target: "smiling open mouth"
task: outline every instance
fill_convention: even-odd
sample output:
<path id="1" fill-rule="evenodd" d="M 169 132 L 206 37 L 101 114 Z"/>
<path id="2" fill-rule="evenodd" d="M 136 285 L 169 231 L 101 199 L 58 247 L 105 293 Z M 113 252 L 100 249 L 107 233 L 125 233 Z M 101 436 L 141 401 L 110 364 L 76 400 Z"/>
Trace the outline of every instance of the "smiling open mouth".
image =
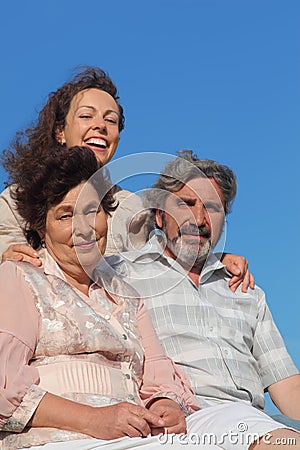
<path id="1" fill-rule="evenodd" d="M 104 139 L 100 138 L 91 138 L 84 141 L 86 145 L 92 146 L 97 148 L 101 150 L 106 150 L 107 148 L 107 143 Z"/>

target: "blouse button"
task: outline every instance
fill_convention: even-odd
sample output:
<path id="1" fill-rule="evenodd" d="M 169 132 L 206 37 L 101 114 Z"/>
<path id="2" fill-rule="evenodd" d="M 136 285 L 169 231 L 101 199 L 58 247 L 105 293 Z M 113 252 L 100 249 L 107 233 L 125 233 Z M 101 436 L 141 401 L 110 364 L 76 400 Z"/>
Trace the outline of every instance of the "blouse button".
<path id="1" fill-rule="evenodd" d="M 112 315 L 107 314 L 103 317 L 107 320 L 110 320 L 111 316 Z"/>
<path id="2" fill-rule="evenodd" d="M 128 399 L 133 400 L 134 399 L 134 395 L 133 394 L 129 394 L 128 397 Z"/>
<path id="3" fill-rule="evenodd" d="M 131 378 L 130 374 L 126 373 L 125 376 L 125 378 L 130 379 Z"/>
<path id="4" fill-rule="evenodd" d="M 124 334 L 122 336 L 124 340 L 127 340 L 127 336 L 128 335 Z"/>
<path id="5" fill-rule="evenodd" d="M 130 361 L 130 356 L 129 355 L 125 355 L 124 358 L 125 361 L 128 362 Z"/>

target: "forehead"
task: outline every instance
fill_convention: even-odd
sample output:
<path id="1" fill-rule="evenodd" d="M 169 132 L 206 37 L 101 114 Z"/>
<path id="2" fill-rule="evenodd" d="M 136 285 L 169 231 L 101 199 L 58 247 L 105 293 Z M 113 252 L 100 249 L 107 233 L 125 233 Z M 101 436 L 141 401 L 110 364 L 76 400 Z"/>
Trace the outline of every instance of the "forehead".
<path id="1" fill-rule="evenodd" d="M 78 92 L 72 99 L 70 106 L 70 110 L 73 109 L 77 109 L 82 106 L 104 107 L 106 109 L 110 109 L 118 111 L 118 107 L 116 102 L 112 96 L 107 92 L 99 89 L 93 88 L 89 88 L 91 89 L 86 89 Z"/>
<path id="2" fill-rule="evenodd" d="M 186 198 L 192 198 L 196 200 L 199 199 L 203 201 L 211 200 L 224 203 L 224 197 L 221 189 L 218 184 L 213 178 L 201 177 L 197 177 L 190 180 L 180 189 L 175 192 L 171 192 L 176 196 Z"/>
<path id="3" fill-rule="evenodd" d="M 87 203 L 95 202 L 99 202 L 99 198 L 98 194 L 96 190 L 92 184 L 87 182 L 83 182 L 76 187 L 71 189 L 65 196 L 60 203 L 53 208 L 57 209 L 66 205 L 71 206 L 77 209 L 83 209 Z"/>

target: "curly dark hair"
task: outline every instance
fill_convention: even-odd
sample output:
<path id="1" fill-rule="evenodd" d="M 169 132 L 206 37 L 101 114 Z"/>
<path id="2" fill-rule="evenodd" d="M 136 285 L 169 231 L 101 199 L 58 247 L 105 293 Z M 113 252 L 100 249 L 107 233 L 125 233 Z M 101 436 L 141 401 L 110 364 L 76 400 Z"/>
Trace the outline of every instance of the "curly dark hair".
<path id="1" fill-rule="evenodd" d="M 44 157 L 45 149 L 53 148 L 66 147 L 57 141 L 57 132 L 64 128 L 66 117 L 69 111 L 71 102 L 74 96 L 81 91 L 92 88 L 98 89 L 109 93 L 115 100 L 119 109 L 119 132 L 123 129 L 125 120 L 122 107 L 119 102 L 119 98 L 117 88 L 107 73 L 99 68 L 86 66 L 80 68 L 80 70 L 70 81 L 65 83 L 57 90 L 49 94 L 48 100 L 38 116 L 36 124 L 25 131 L 26 132 L 19 131 L 11 144 L 9 149 L 5 150 L 1 159 L 4 168 L 10 177 L 8 184 L 10 184 L 14 173 L 19 171 L 19 164 L 26 164 L 25 156 L 34 155 L 36 159 Z"/>
<path id="2" fill-rule="evenodd" d="M 16 201 L 18 211 L 25 221 L 25 230 L 27 239 L 34 249 L 39 247 L 41 243 L 39 234 L 45 231 L 47 213 L 50 208 L 58 204 L 71 189 L 77 186 L 82 182 L 89 180 L 98 193 L 102 207 L 107 214 L 116 209 L 117 205 L 114 199 L 112 186 L 108 178 L 99 170 L 100 166 L 92 150 L 86 147 L 75 146 L 66 150 L 62 148 L 57 148 L 53 151 L 49 151 L 46 157 L 36 160 L 32 158 L 30 160 L 26 159 L 26 164 L 20 166 L 19 171 L 14 173 L 14 180 L 16 183 L 12 192 L 12 196 Z"/>

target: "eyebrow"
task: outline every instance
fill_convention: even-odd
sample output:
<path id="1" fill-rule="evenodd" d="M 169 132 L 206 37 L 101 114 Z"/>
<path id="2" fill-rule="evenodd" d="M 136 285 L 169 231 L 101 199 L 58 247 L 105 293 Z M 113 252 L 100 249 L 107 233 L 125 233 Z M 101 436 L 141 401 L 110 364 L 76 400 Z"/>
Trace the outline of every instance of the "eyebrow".
<path id="1" fill-rule="evenodd" d="M 191 200 L 200 199 L 201 201 L 201 198 L 195 194 L 196 195 L 187 196 L 189 195 L 176 195 L 176 198 L 182 200 Z"/>
<path id="2" fill-rule="evenodd" d="M 82 108 L 86 108 L 90 109 L 94 111 L 96 111 L 96 108 L 92 106 L 88 105 L 83 105 L 79 106 L 76 110 L 76 112 Z M 112 109 L 109 109 L 105 111 L 104 115 L 111 114 L 109 113 L 114 113 L 118 115 L 119 117 L 119 112 Z"/>
<path id="3" fill-rule="evenodd" d="M 176 196 L 178 200 L 182 200 L 187 202 L 190 201 L 195 201 L 199 200 L 204 204 L 211 203 L 211 202 L 215 203 L 219 203 L 222 204 L 222 203 L 221 199 L 217 198 L 203 198 L 199 195 L 195 194 L 190 196 L 186 195 L 178 195 Z"/>
<path id="4" fill-rule="evenodd" d="M 59 206 L 55 211 L 56 213 L 65 212 L 73 212 L 73 208 L 74 209 L 72 205 L 61 205 L 63 206 Z"/>

